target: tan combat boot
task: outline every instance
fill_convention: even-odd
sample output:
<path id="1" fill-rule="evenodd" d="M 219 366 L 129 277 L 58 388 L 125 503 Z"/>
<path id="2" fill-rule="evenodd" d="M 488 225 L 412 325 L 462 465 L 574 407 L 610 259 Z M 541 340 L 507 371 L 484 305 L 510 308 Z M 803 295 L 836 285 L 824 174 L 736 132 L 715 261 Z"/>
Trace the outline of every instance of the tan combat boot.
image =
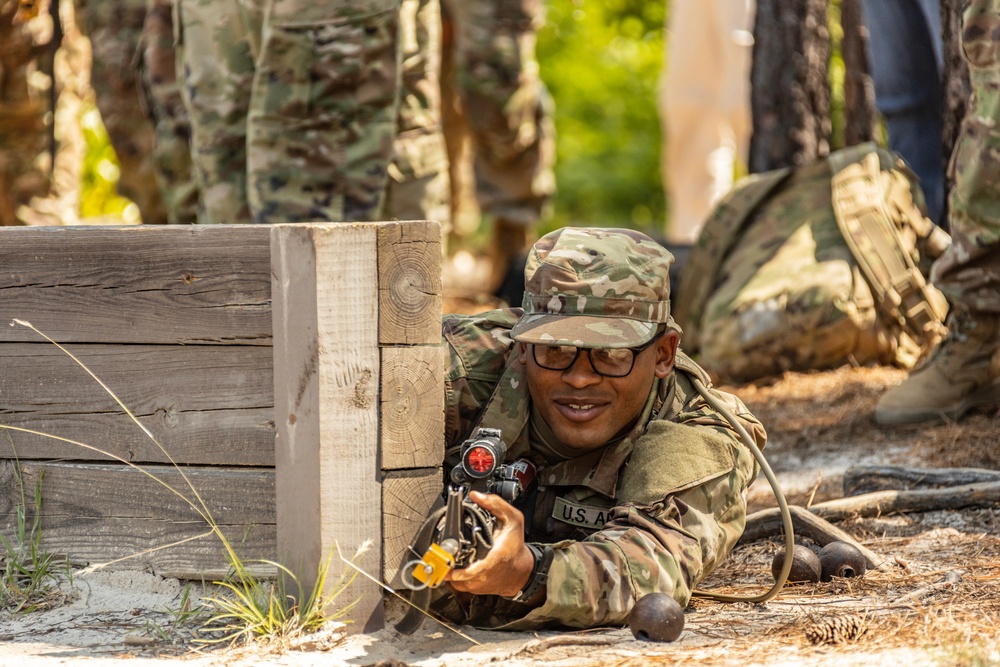
<path id="1" fill-rule="evenodd" d="M 898 386 L 888 391 L 877 404 L 875 412 L 876 421 L 882 425 L 895 425 L 960 419 L 971 408 L 995 404 L 1000 406 L 1000 315 L 971 313 L 956 304 L 948 318 L 949 333 L 924 364 L 914 371 Z"/>

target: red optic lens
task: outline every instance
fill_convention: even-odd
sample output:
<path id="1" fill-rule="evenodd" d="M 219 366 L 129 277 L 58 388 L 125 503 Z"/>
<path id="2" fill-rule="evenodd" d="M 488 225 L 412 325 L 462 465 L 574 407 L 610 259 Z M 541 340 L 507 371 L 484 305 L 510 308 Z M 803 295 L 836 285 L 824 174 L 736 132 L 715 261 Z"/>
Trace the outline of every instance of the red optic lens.
<path id="1" fill-rule="evenodd" d="M 493 467 L 495 463 L 495 459 L 493 453 L 485 447 L 477 446 L 469 450 L 466 456 L 467 464 L 472 471 L 477 474 L 484 474 L 489 472 Z"/>

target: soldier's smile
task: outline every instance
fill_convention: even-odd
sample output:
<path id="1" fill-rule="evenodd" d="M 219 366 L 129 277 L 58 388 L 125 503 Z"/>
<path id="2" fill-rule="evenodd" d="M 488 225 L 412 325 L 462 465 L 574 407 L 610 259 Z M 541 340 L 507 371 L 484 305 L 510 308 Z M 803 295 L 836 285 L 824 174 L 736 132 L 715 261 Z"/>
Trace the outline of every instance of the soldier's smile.
<path id="1" fill-rule="evenodd" d="M 578 400 L 555 399 L 554 402 L 558 410 L 568 419 L 575 422 L 585 422 L 595 418 L 609 403 L 606 401 L 597 401 L 592 399 L 586 401 Z"/>

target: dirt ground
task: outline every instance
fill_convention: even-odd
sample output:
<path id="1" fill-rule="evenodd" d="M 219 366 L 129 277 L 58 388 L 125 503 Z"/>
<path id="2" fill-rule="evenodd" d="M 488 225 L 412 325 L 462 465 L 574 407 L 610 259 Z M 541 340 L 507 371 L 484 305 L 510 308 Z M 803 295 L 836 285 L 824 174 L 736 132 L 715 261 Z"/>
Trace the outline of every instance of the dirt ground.
<path id="1" fill-rule="evenodd" d="M 142 573 L 101 573 L 75 578 L 65 600 L 50 610 L 17 616 L 0 616 L 0 666 L 51 667 L 68 664 L 102 667 L 196 665 L 268 665 L 293 667 L 351 665 L 458 667 L 502 663 L 511 667 L 550 665 L 605 665 L 615 667 L 647 665 L 815 665 L 1000 666 L 1000 511 L 996 503 L 989 507 L 929 512 L 903 512 L 841 521 L 837 524 L 879 556 L 881 566 L 859 578 L 787 586 L 780 596 L 766 604 L 722 603 L 696 597 L 685 613 L 685 630 L 678 641 L 668 644 L 635 641 L 626 628 L 576 633 L 494 633 L 462 629 L 463 635 L 428 621 L 414 637 L 404 637 L 389 628 L 373 635 L 351 635 L 324 650 L 270 650 L 260 648 L 191 653 L 191 629 L 176 624 L 183 584 Z M 998 413 L 977 413 L 960 422 L 928 427 L 882 429 L 873 422 L 874 404 L 883 391 L 906 377 L 896 369 L 849 367 L 823 373 L 791 374 L 765 382 L 725 388 L 741 396 L 767 427 L 770 436 L 765 452 L 791 503 L 806 505 L 841 497 L 843 472 L 852 465 L 891 464 L 921 467 L 977 467 L 1000 470 Z M 770 562 L 780 545 L 777 538 L 739 545 L 700 588 L 753 596 L 771 586 Z M 773 506 L 774 499 L 763 477 L 750 488 L 750 511 Z"/>

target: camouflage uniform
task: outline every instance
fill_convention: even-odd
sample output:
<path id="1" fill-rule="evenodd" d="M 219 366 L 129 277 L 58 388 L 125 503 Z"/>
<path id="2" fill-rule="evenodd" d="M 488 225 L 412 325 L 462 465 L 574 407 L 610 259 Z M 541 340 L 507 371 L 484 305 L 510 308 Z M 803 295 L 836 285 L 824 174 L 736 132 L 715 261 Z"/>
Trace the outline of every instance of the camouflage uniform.
<path id="1" fill-rule="evenodd" d="M 176 33 L 176 68 L 183 73 L 182 96 L 191 126 L 191 153 L 195 178 L 201 197 L 197 221 L 202 224 L 249 223 L 251 219 L 247 198 L 246 155 L 246 119 L 254 73 L 254 59 L 259 49 L 259 37 L 262 31 L 264 0 L 225 0 L 218 2 L 207 0 L 177 0 L 174 9 L 174 29 Z"/>
<path id="2" fill-rule="evenodd" d="M 154 147 L 152 156 L 165 208 L 169 224 L 191 224 L 197 221 L 198 191 L 192 170 L 190 146 L 190 125 L 176 74 L 176 57 L 172 16 L 174 0 L 147 0 L 146 13 L 141 44 L 140 79 L 148 117 L 154 127 Z"/>
<path id="3" fill-rule="evenodd" d="M 443 236 L 450 231 L 450 188 L 447 153 L 441 125 L 441 98 L 439 80 L 441 40 L 440 0 L 403 0 L 401 11 L 402 88 L 393 158 L 390 165 L 384 217 L 388 219 L 409 220 L 435 220 L 441 223 Z"/>
<path id="4" fill-rule="evenodd" d="M 949 335 L 935 350 L 929 359 L 903 382 L 886 393 L 875 408 L 876 422 L 886 425 L 960 419 L 970 408 L 1000 405 L 1000 128 L 1000 42 L 995 38 L 1000 27 L 1000 0 L 970 0 L 963 11 L 962 50 L 969 65 L 972 93 L 948 169 L 953 169 L 954 185 L 949 195 L 949 219 L 952 243 L 933 267 L 931 277 L 936 286 L 947 295 L 953 306 L 948 318 Z"/>
<path id="5" fill-rule="evenodd" d="M 370 220 L 383 217 L 390 162 L 396 150 L 406 157 L 396 161 L 393 215 L 407 217 L 443 210 L 433 194 L 407 192 L 398 185 L 411 179 L 443 192 L 443 183 L 432 176 L 444 168 L 442 146 L 437 157 L 424 157 L 418 148 L 397 146 L 401 50 L 399 42 L 401 0 L 314 3 L 303 0 L 245 0 L 221 3 L 204 0 L 179 0 L 180 47 L 178 57 L 185 74 L 184 98 L 192 121 L 192 153 L 202 194 L 202 222 L 217 223 Z M 418 121 L 437 121 L 437 109 L 416 90 L 401 124 L 415 143 L 434 151 L 434 126 L 425 133 L 418 130 Z M 416 50 L 433 47 L 435 35 L 404 25 L 403 35 L 412 35 Z M 435 16 L 436 0 L 425 0 L 405 16 L 426 21 Z M 429 72 L 432 60 L 409 59 L 409 72 Z M 414 200 L 423 208 L 409 207 Z"/>
<path id="6" fill-rule="evenodd" d="M 972 94 L 949 167 L 954 170 L 954 184 L 949 201 L 949 220 L 952 236 L 951 246 L 933 268 L 932 280 L 953 302 L 962 304 L 972 311 L 1000 314 L 1000 126 L 1000 44 L 995 37 L 1000 27 L 1000 0 L 972 0 L 964 11 L 962 38 L 964 55 L 969 65 Z"/>
<path id="7" fill-rule="evenodd" d="M 595 450 L 572 456 L 561 453 L 546 424 L 533 413 L 523 366 L 518 361 L 514 339 L 606 347 L 631 347 L 654 336 L 660 323 L 672 328 L 666 276 L 672 257 L 645 235 L 625 230 L 562 230 L 540 239 L 528 258 L 526 314 L 519 309 L 494 311 L 470 317 L 446 316 L 443 329 L 448 355 L 446 382 L 446 470 L 457 461 L 458 447 L 477 425 L 501 429 L 509 448 L 508 461 L 527 456 L 538 466 L 539 486 L 533 509 L 526 509 L 526 540 L 550 545 L 554 551 L 544 603 L 535 609 L 497 596 L 474 596 L 466 606 L 449 596 L 437 600 L 435 609 L 453 621 L 514 630 L 553 626 L 582 627 L 624 624 L 635 600 L 648 593 L 662 590 L 686 607 L 692 588 L 732 550 L 745 525 L 745 491 L 758 472 L 755 460 L 725 418 L 711 407 L 694 388 L 695 377 L 708 386 L 707 374 L 681 352 L 669 377 L 654 381 L 639 419 L 628 434 Z M 711 389 L 762 446 L 766 439 L 763 428 L 737 397 Z"/>
<path id="8" fill-rule="evenodd" d="M 544 18 L 542 0 L 443 0 L 443 9 L 452 37 L 443 54 L 442 85 L 453 185 L 453 215 L 467 217 L 473 207 L 461 197 L 470 191 L 466 149 L 471 156 L 476 204 L 491 224 L 491 239 L 488 248 L 492 267 L 489 289 L 510 305 L 518 305 L 523 289 L 520 270 L 535 227 L 556 187 L 552 168 L 555 152 L 552 102 L 540 77 L 535 55 L 535 35 Z"/>
<path id="9" fill-rule="evenodd" d="M 95 93 L 96 103 L 121 167 L 118 192 L 138 205 L 144 224 L 159 224 L 167 222 L 167 214 L 162 200 L 152 159 L 154 140 L 153 131 L 142 105 L 136 74 L 139 57 L 139 44 L 145 18 L 146 0 L 77 0 L 77 18 L 82 30 L 90 40 L 92 52 L 91 83 Z"/>
<path id="10" fill-rule="evenodd" d="M 539 76 L 535 53 L 535 33 L 543 19 L 542 0 L 444 0 L 443 6 L 454 32 L 453 51 L 445 55 L 455 80 L 451 85 L 459 97 L 465 123 L 469 129 L 472 145 L 477 202 L 485 215 L 527 227 L 536 224 L 541 216 L 543 207 L 553 192 L 554 131 L 548 94 Z"/>

